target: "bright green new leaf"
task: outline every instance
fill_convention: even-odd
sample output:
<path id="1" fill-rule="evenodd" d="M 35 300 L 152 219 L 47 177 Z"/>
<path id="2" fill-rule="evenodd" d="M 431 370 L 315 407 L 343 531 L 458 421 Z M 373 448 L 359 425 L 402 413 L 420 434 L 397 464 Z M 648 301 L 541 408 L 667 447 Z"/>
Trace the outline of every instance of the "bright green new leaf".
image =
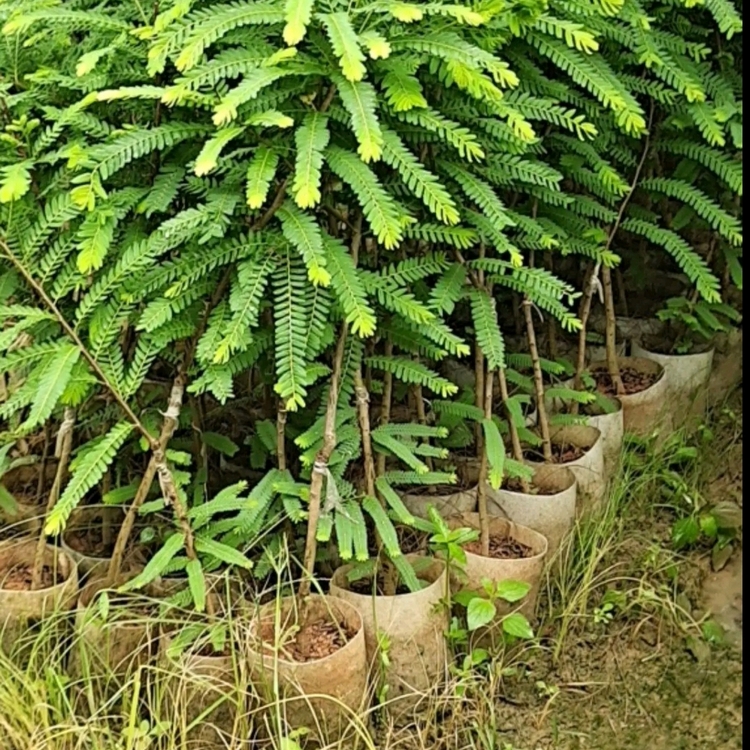
<path id="1" fill-rule="evenodd" d="M 212 138 L 205 143 L 195 161 L 194 172 L 197 176 L 203 176 L 211 172 L 216 168 L 220 154 L 225 146 L 244 131 L 244 127 L 232 127 L 221 130 Z"/>
<path id="2" fill-rule="evenodd" d="M 534 637 L 533 631 L 526 617 L 520 613 L 516 612 L 509 615 L 502 620 L 502 627 L 504 632 L 513 637 L 528 640 Z"/>
<path id="3" fill-rule="evenodd" d="M 19 162 L 10 166 L 3 167 L 0 171 L 0 203 L 10 203 L 23 197 L 29 190 L 31 183 L 31 175 L 29 169 L 29 162 Z"/>
<path id="4" fill-rule="evenodd" d="M 195 608 L 199 612 L 204 612 L 206 605 L 206 582 L 200 560 L 195 559 L 188 562 L 185 569 L 188 578 L 188 582 L 191 595 Z"/>
<path id="5" fill-rule="evenodd" d="M 495 491 L 502 485 L 504 465 L 506 456 L 504 443 L 497 426 L 493 420 L 484 418 L 482 422 L 483 431 L 485 439 L 485 449 L 490 467 L 489 477 L 488 477 L 490 485 Z"/>
<path id="6" fill-rule="evenodd" d="M 474 596 L 469 602 L 467 609 L 467 626 L 470 632 L 476 630 L 489 624 L 495 617 L 497 613 L 496 608 L 493 602 L 478 596 Z"/>
<path id="7" fill-rule="evenodd" d="M 311 208 L 319 203 L 322 196 L 320 188 L 323 153 L 329 142 L 330 138 L 326 116 L 316 112 L 306 116 L 302 124 L 295 133 L 295 140 L 297 151 L 295 163 L 295 171 L 292 190 L 296 204 L 301 208 Z"/>
<path id="8" fill-rule="evenodd" d="M 357 82 L 364 78 L 366 71 L 364 64 L 365 56 L 360 48 L 358 38 L 352 26 L 348 12 L 337 12 L 336 13 L 322 14 L 321 19 L 324 24 L 335 55 L 339 58 L 341 69 L 345 78 L 350 81 Z"/>

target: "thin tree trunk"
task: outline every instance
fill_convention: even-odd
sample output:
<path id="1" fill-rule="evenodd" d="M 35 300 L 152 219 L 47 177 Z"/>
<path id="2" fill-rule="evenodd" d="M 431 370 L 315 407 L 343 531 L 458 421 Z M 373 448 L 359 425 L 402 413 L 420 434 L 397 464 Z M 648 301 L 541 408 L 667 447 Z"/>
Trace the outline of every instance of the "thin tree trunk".
<path id="1" fill-rule="evenodd" d="M 526 321 L 527 336 L 533 369 L 533 376 L 537 406 L 538 418 L 541 433 L 543 453 L 545 462 L 552 462 L 551 438 L 544 399 L 544 388 L 543 375 L 540 362 L 531 308 L 533 303 L 527 297 L 523 303 L 524 316 Z"/>
<path id="2" fill-rule="evenodd" d="M 616 391 L 616 395 L 622 395 L 624 391 L 618 360 L 616 348 L 616 322 L 611 273 L 610 269 L 605 266 L 602 271 L 605 306 L 605 319 L 606 323 L 605 336 L 607 366 L 609 374 Z"/>
<path id="3" fill-rule="evenodd" d="M 489 521 L 487 502 L 487 484 L 488 464 L 487 451 L 483 450 L 481 455 L 478 490 L 478 507 L 480 530 L 481 555 L 489 557 L 489 544 L 490 540 Z M 493 383 L 493 373 L 490 369 L 485 375 L 485 390 L 482 408 L 486 419 L 492 419 Z"/>
<path id="4" fill-rule="evenodd" d="M 281 400 L 279 400 L 277 412 L 277 421 L 276 425 L 277 439 L 277 463 L 279 471 L 285 471 L 287 467 L 286 453 L 285 432 L 287 417 L 287 412 Z"/>
<path id="5" fill-rule="evenodd" d="M 313 576 L 317 547 L 317 528 L 320 515 L 323 484 L 327 474 L 328 462 L 336 444 L 336 415 L 338 402 L 339 384 L 343 363 L 347 333 L 346 323 L 343 323 L 334 358 L 326 411 L 323 444 L 316 457 L 312 473 L 309 498 L 308 521 L 303 563 L 303 578 L 299 587 L 299 596 L 302 600 L 309 595 Z"/>
<path id="6" fill-rule="evenodd" d="M 593 297 L 597 284 L 597 278 L 599 274 L 601 264 L 598 261 L 593 268 L 585 287 L 581 305 L 580 318 L 581 326 L 578 337 L 578 342 L 577 359 L 574 380 L 574 388 L 581 391 L 582 381 L 582 375 L 585 367 L 587 326 L 591 311 Z M 578 410 L 578 403 L 574 401 L 571 408 L 572 414 L 577 414 Z"/>
<path id="7" fill-rule="evenodd" d="M 380 425 L 389 424 L 393 390 L 393 377 L 390 372 L 386 372 L 384 376 L 384 381 L 381 411 L 379 422 Z M 379 452 L 377 460 L 377 476 L 381 476 L 385 473 L 386 463 L 386 455 Z M 384 353 L 385 357 L 391 357 L 393 353 L 393 345 L 391 341 L 386 341 Z"/>
<path id="8" fill-rule="evenodd" d="M 138 512 L 147 497 L 157 473 L 157 455 L 153 451 L 150 460 L 118 534 L 109 567 L 107 577 L 110 584 L 114 582 L 121 570 L 124 554 L 132 532 Z M 185 377 L 180 374 L 175 378 L 171 391 L 167 409 L 165 413 L 159 438 L 159 447 L 163 453 L 176 428 L 179 418 L 185 387 Z"/>
<path id="9" fill-rule="evenodd" d="M 509 404 L 509 394 L 504 369 L 498 369 L 498 377 L 502 401 L 505 409 L 511 439 L 512 451 L 514 459 L 520 463 L 524 462 L 522 447 L 518 433 L 517 427 L 514 421 Z M 528 494 L 530 490 L 528 482 L 524 479 L 520 479 L 520 483 L 523 491 Z"/>
<path id="10" fill-rule="evenodd" d="M 59 499 L 63 485 L 66 479 L 68 466 L 72 450 L 73 432 L 75 421 L 75 410 L 66 406 L 63 422 L 58 433 L 58 444 L 60 448 L 60 455 L 55 477 L 46 505 L 45 514 L 46 518 Z M 44 522 L 40 532 L 36 547 L 32 571 L 31 590 L 38 590 L 41 586 L 45 552 L 47 544 L 47 539 L 44 529 Z"/>

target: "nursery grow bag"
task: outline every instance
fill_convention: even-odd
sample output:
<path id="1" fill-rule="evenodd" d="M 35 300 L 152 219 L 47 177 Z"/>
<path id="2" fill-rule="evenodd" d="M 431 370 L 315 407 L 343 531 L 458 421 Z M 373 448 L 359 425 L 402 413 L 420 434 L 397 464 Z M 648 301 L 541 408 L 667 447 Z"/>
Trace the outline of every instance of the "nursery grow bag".
<path id="1" fill-rule="evenodd" d="M 467 490 L 461 490 L 446 495 L 425 493 L 421 494 L 403 494 L 402 499 L 408 510 L 415 516 L 422 518 L 427 518 L 427 509 L 432 504 L 443 518 L 454 515 L 476 511 L 477 501 L 477 486 Z"/>
<path id="2" fill-rule="evenodd" d="M 347 575 L 355 566 L 351 564 L 336 569 L 331 581 L 331 594 L 355 607 L 363 620 L 368 662 L 373 676 L 378 672 L 379 634 L 384 634 L 388 640 L 388 665 L 384 672 L 383 679 L 388 688 L 386 695 L 388 713 L 396 719 L 411 719 L 417 706 L 430 690 L 443 682 L 447 671 L 447 650 L 444 635 L 449 625 L 449 610 L 440 604 L 447 592 L 447 573 L 444 561 L 408 554 L 407 562 L 425 561 L 426 567 L 417 571 L 418 578 L 428 584 L 418 592 L 389 596 L 357 593 L 351 590 Z"/>
<path id="3" fill-rule="evenodd" d="M 93 573 L 105 572 L 109 564 L 116 539 L 125 516 L 126 511 L 120 506 L 94 505 L 78 507 L 72 514 L 60 539 L 60 545 L 65 552 L 76 561 L 81 576 L 89 576 Z M 85 546 L 76 543 L 79 535 L 91 531 L 101 530 L 100 554 L 95 554 L 93 550 L 86 550 L 80 551 L 75 548 Z"/>
<path id="4" fill-rule="evenodd" d="M 89 581 L 81 590 L 76 607 L 76 647 L 71 655 L 70 673 L 75 677 L 84 673 L 84 666 L 88 664 L 91 675 L 104 674 L 124 675 L 150 660 L 158 644 L 158 618 L 151 617 L 136 601 L 123 603 L 114 590 L 125 583 L 134 576 L 135 572 L 119 575 L 111 584 L 104 575 Z M 96 594 L 109 589 L 113 591 L 108 594 L 109 602 L 105 613 L 95 601 Z"/>
<path id="5" fill-rule="evenodd" d="M 465 580 L 452 575 L 452 587 L 456 590 L 467 589 L 484 595 L 483 580 L 488 579 L 493 582 L 508 580 L 520 581 L 530 584 L 529 592 L 522 602 L 513 606 L 528 617 L 533 616 L 548 545 L 546 537 L 530 528 L 500 517 L 489 517 L 490 535 L 509 538 L 529 548 L 530 552 L 529 556 L 504 559 L 492 558 L 466 551 Z M 480 530 L 479 513 L 470 513 L 448 519 L 449 526 L 453 529 L 465 527 Z M 508 612 L 498 605 L 498 617 Z"/>
<path id="6" fill-rule="evenodd" d="M 575 474 L 566 466 L 544 464 L 536 468 L 531 485 L 538 491 L 529 494 L 519 491 L 504 489 L 494 490 L 488 489 L 488 510 L 491 515 L 501 517 L 534 530 L 544 536 L 548 542 L 548 558 L 556 551 L 574 523 L 576 514 L 577 484 Z"/>
<path id="7" fill-rule="evenodd" d="M 640 391 L 628 394 L 621 394 L 616 397 L 622 402 L 624 431 L 644 438 L 656 430 L 668 432 L 672 425 L 672 417 L 667 403 L 668 389 L 668 381 L 663 366 L 654 361 L 640 357 L 617 358 L 620 369 L 628 369 L 657 378 L 651 385 Z M 592 374 L 608 372 L 606 362 L 597 362 L 590 367 Z"/>
<path id="8" fill-rule="evenodd" d="M 70 611 L 75 605 L 78 592 L 78 575 L 76 563 L 65 553 L 50 545 L 44 547 L 44 565 L 58 579 L 54 584 L 34 591 L 18 587 L 16 582 L 10 587 L 11 577 L 24 568 L 30 570 L 33 566 L 37 544 L 36 540 L 7 541 L 0 546 L 0 648 L 7 652 L 18 639 L 22 637 L 31 626 L 56 612 Z"/>
<path id="9" fill-rule="evenodd" d="M 311 595 L 299 604 L 293 596 L 264 604 L 250 625 L 250 651 L 248 655 L 252 684 L 259 692 L 270 722 L 276 717 L 271 704 L 281 697 L 285 698 L 280 708 L 285 724 L 292 730 L 306 727 L 317 740 L 324 743 L 336 741 L 353 722 L 353 718 L 362 711 L 367 685 L 367 661 L 364 629 L 362 619 L 357 609 L 348 602 L 332 596 Z M 303 627 L 319 621 L 344 627 L 352 634 L 341 647 L 326 656 L 298 662 L 278 652 L 268 638 L 280 641 L 291 626 Z M 274 693 L 275 675 L 278 681 L 280 696 Z"/>
<path id="10" fill-rule="evenodd" d="M 551 440 L 554 446 L 569 446 L 586 450 L 578 459 L 555 464 L 555 466 L 570 468 L 577 480 L 577 509 L 579 514 L 595 510 L 601 503 L 606 493 L 606 481 L 604 463 L 603 445 L 600 432 L 597 428 L 586 425 L 571 425 L 551 429 Z M 529 465 L 535 468 L 542 466 L 542 462 L 528 461 Z"/>
<path id="11" fill-rule="evenodd" d="M 638 341 L 632 341 L 632 356 L 654 361 L 664 368 L 667 385 L 667 397 L 668 407 L 672 413 L 674 424 L 679 425 L 691 418 L 705 414 L 707 403 L 707 387 L 713 364 L 714 348 L 701 353 L 668 355 L 646 349 Z"/>

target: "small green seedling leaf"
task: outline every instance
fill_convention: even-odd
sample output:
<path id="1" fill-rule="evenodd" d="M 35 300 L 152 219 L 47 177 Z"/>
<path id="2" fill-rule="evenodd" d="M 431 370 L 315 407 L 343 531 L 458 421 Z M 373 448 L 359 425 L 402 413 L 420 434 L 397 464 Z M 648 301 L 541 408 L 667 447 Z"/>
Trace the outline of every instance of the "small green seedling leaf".
<path id="1" fill-rule="evenodd" d="M 497 612 L 494 603 L 486 599 L 479 597 L 474 597 L 469 603 L 467 610 L 467 624 L 469 631 L 473 631 L 486 625 L 492 621 L 495 617 Z"/>
<path id="2" fill-rule="evenodd" d="M 494 594 L 499 598 L 512 603 L 522 600 L 528 593 L 531 587 L 529 583 L 513 580 L 506 580 L 498 583 Z"/>
<path id="3" fill-rule="evenodd" d="M 519 613 L 512 613 L 502 620 L 502 627 L 504 632 L 511 636 L 522 639 L 532 639 L 534 635 L 533 631 L 526 617 Z"/>

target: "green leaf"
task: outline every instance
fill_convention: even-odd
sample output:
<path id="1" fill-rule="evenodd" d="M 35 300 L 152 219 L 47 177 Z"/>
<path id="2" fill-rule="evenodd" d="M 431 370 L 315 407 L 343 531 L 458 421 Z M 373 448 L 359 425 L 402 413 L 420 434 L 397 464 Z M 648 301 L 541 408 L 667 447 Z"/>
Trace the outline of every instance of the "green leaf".
<path id="1" fill-rule="evenodd" d="M 75 365 L 80 355 L 80 351 L 75 345 L 64 343 L 51 358 L 40 377 L 36 394 L 27 419 L 23 425 L 23 429 L 30 430 L 46 421 L 51 415 L 53 411 L 69 382 Z"/>
<path id="2" fill-rule="evenodd" d="M 296 46 L 302 41 L 306 33 L 307 27 L 310 24 L 314 0 L 286 0 L 285 5 L 285 26 L 283 30 L 283 38 L 285 43 L 290 46 Z"/>
<path id="3" fill-rule="evenodd" d="M 295 140 L 297 151 L 295 163 L 295 170 L 292 191 L 296 204 L 303 209 L 313 207 L 319 203 L 322 196 L 320 188 L 323 153 L 330 140 L 330 135 L 327 125 L 327 117 L 316 112 L 307 115 L 295 134 Z"/>
<path id="4" fill-rule="evenodd" d="M 526 617 L 519 613 L 512 613 L 503 619 L 502 624 L 504 632 L 511 636 L 522 639 L 533 639 L 534 633 Z"/>
<path id="5" fill-rule="evenodd" d="M 0 203 L 10 203 L 23 197 L 29 190 L 31 183 L 31 176 L 28 162 L 19 162 L 17 163 L 0 169 Z"/>
<path id="6" fill-rule="evenodd" d="M 232 457 L 239 451 L 239 446 L 226 436 L 211 432 L 205 432 L 201 433 L 203 441 L 205 444 L 214 449 L 227 456 Z"/>
<path id="7" fill-rule="evenodd" d="M 485 626 L 491 622 L 495 617 L 497 613 L 494 603 L 479 596 L 475 596 L 470 601 L 467 608 L 467 626 L 470 632 Z"/>
<path id="8" fill-rule="evenodd" d="M 195 161 L 194 172 L 197 176 L 203 176 L 208 174 L 214 170 L 217 166 L 219 157 L 224 147 L 235 138 L 244 132 L 244 127 L 231 127 L 218 131 L 216 135 L 207 141 L 203 146 Z"/>
<path id="9" fill-rule="evenodd" d="M 196 559 L 188 562 L 185 569 L 188 579 L 189 587 L 195 608 L 199 612 L 204 612 L 206 605 L 206 583 L 200 560 Z"/>
<path id="10" fill-rule="evenodd" d="M 320 17 L 325 27 L 334 52 L 339 59 L 342 71 L 346 79 L 353 82 L 361 81 L 365 77 L 366 69 L 363 63 L 366 58 L 360 47 L 358 38 L 351 24 L 348 13 L 344 12 L 322 14 Z"/>
<path id="11" fill-rule="evenodd" d="M 301 255 L 307 267 L 308 277 L 313 284 L 327 287 L 331 281 L 331 277 L 326 268 L 327 261 L 323 248 L 322 232 L 318 224 L 312 216 L 302 211 L 288 199 L 277 212 L 282 224 L 282 230 L 285 237 L 290 243 Z"/>
<path id="12" fill-rule="evenodd" d="M 673 543 L 677 549 L 682 549 L 695 543 L 700 535 L 700 527 L 698 522 L 695 517 L 692 516 L 678 520 L 675 524 L 672 531 L 672 539 Z"/>
<path id="13" fill-rule="evenodd" d="M 505 446 L 497 426 L 493 420 L 484 418 L 482 422 L 483 431 L 485 439 L 485 449 L 490 467 L 489 478 L 490 485 L 495 491 L 502 485 L 505 460 Z"/>
<path id="14" fill-rule="evenodd" d="M 247 170 L 246 200 L 248 205 L 251 209 L 256 209 L 261 207 L 265 201 L 279 161 L 279 154 L 274 148 L 259 146 L 256 150 Z"/>
<path id="15" fill-rule="evenodd" d="M 232 547 L 222 543 L 203 537 L 198 537 L 195 541 L 195 547 L 198 552 L 217 559 L 227 565 L 240 567 L 248 570 L 252 568 L 253 562 L 240 552 Z"/>
<path id="16" fill-rule="evenodd" d="M 170 562 L 184 547 L 185 542 L 184 537 L 181 533 L 173 533 L 164 543 L 147 564 L 141 573 L 121 587 L 120 591 L 132 591 L 143 587 L 154 581 L 158 577 L 164 574 Z"/>
<path id="17" fill-rule="evenodd" d="M 359 144 L 357 152 L 365 163 L 379 160 L 381 156 L 383 147 L 383 133 L 377 115 L 377 95 L 373 86 L 367 82 L 352 82 L 340 77 L 334 77 L 340 98 L 350 116 L 353 130 Z"/>
<path id="18" fill-rule="evenodd" d="M 107 469 L 115 459 L 117 452 L 133 430 L 133 426 L 127 422 L 119 422 L 104 437 L 96 439 L 81 447 L 75 459 L 75 465 L 71 464 L 72 476 L 57 504 L 50 512 L 44 527 L 45 533 L 50 536 L 56 536 L 64 529 L 69 516 L 88 491 L 98 483 Z"/>
<path id="19" fill-rule="evenodd" d="M 506 580 L 498 582 L 495 589 L 496 596 L 512 603 L 522 600 L 528 593 L 531 587 L 528 583 L 520 581 L 510 580 Z"/>

